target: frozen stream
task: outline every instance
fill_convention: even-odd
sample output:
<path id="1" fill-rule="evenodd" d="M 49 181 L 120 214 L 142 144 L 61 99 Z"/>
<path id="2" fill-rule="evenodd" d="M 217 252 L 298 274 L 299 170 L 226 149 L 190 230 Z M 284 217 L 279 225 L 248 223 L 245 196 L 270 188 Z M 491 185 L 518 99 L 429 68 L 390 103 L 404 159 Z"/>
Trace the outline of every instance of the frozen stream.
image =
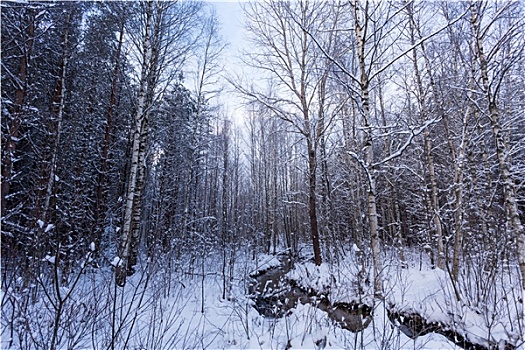
<path id="1" fill-rule="evenodd" d="M 321 290 L 317 290 L 311 287 L 305 287 L 301 281 L 290 277 L 295 275 L 290 273 L 295 266 L 293 260 L 285 256 L 279 256 L 280 265 L 258 270 L 250 275 L 251 280 L 248 287 L 249 296 L 253 301 L 253 307 L 263 316 L 269 318 L 282 318 L 292 313 L 299 303 L 303 305 L 309 304 L 327 313 L 328 317 L 339 327 L 354 333 L 363 331 L 372 323 L 374 306 L 354 301 L 348 302 L 339 302 L 331 303 L 330 298 L 330 288 L 326 287 Z M 415 311 L 409 312 L 399 310 L 392 306 L 386 308 L 389 321 L 409 338 L 413 339 L 431 333 L 441 334 L 449 340 L 464 349 L 476 350 L 502 349 L 506 350 L 517 349 L 514 345 L 505 342 L 487 346 L 470 340 L 460 332 L 456 331 L 452 325 L 430 321 Z"/>

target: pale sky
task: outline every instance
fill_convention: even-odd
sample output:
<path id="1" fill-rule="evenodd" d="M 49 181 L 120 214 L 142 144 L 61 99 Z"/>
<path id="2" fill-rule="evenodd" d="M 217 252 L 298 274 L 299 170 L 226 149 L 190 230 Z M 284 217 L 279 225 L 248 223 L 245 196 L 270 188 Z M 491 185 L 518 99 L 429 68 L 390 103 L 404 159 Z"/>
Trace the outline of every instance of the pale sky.
<path id="1" fill-rule="evenodd" d="M 216 8 L 218 19 L 221 24 L 222 29 L 221 32 L 225 40 L 231 44 L 231 50 L 235 51 L 236 47 L 244 45 L 243 34 L 243 12 L 240 3 L 237 1 L 231 1 L 227 2 L 223 1 L 208 1 Z"/>
<path id="2" fill-rule="evenodd" d="M 246 50 L 248 47 L 247 41 L 245 40 L 244 17 L 240 2 L 237 0 L 229 1 L 207 1 L 215 7 L 217 12 L 217 16 L 221 26 L 221 34 L 225 42 L 229 44 L 223 53 L 222 59 L 225 66 L 224 74 L 229 75 L 243 74 L 243 65 L 240 58 L 242 50 Z M 240 106 L 241 100 L 237 95 L 229 91 L 231 87 L 227 85 L 227 89 L 220 95 L 220 103 L 224 104 L 226 109 L 226 113 L 233 117 L 234 121 L 239 122 L 242 117 L 242 106 Z"/>

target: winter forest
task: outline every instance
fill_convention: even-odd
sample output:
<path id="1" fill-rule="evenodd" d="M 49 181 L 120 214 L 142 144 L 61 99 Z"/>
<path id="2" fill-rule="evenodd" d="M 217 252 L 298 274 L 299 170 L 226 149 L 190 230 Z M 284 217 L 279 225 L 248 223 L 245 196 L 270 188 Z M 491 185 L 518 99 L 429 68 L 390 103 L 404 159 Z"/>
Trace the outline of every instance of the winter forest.
<path id="1" fill-rule="evenodd" d="M 183 1 L 1 1 L 1 349 L 296 349 L 525 349 L 525 1 L 379 1 L 349 0 L 284 2 L 271 0 L 239 3 L 244 39 L 248 43 L 234 62 L 213 2 Z"/>

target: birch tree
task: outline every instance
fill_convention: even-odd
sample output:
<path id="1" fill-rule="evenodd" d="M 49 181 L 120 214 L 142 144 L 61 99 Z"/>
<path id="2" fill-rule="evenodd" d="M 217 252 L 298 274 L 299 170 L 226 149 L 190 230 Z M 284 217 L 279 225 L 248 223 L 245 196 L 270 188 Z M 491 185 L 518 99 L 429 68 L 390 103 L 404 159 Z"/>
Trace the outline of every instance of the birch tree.
<path id="1" fill-rule="evenodd" d="M 178 82 L 182 67 L 201 37 L 202 29 L 202 3 L 194 2 L 157 2 L 147 1 L 142 3 L 137 20 L 131 23 L 135 26 L 130 32 L 130 36 L 138 54 L 136 58 L 139 65 L 139 72 L 137 80 L 138 91 L 130 141 L 130 164 L 127 176 L 127 185 L 120 242 L 119 256 L 115 261 L 117 265 L 116 281 L 119 286 L 125 285 L 126 274 L 132 274 L 137 259 L 141 233 L 141 223 L 144 189 L 147 172 L 147 154 L 150 142 L 149 129 L 152 107 L 158 104 L 163 95 Z"/>
<path id="2" fill-rule="evenodd" d="M 146 131 L 147 122 L 145 110 L 148 107 L 145 105 L 148 79 L 148 70 L 152 56 L 151 39 L 151 29 L 153 14 L 153 2 L 147 2 L 145 10 L 145 21 L 144 34 L 142 44 L 142 51 L 141 68 L 139 84 L 139 90 L 137 98 L 137 106 L 132 129 L 131 154 L 131 165 L 128 176 L 128 185 L 126 194 L 122 232 L 120 239 L 120 244 L 119 261 L 117 262 L 116 281 L 117 285 L 124 286 L 126 281 L 126 277 L 129 273 L 133 273 L 132 266 L 130 262 L 132 251 L 132 245 L 138 245 L 139 235 L 138 227 L 132 227 L 132 222 L 138 223 L 140 219 L 140 209 L 136 197 L 140 197 L 143 178 L 138 177 L 144 173 L 143 164 L 139 163 L 144 160 L 146 147 L 144 140 L 147 130 Z"/>
<path id="3" fill-rule="evenodd" d="M 517 201 L 517 189 L 515 181 L 510 170 L 511 162 L 509 155 L 509 145 L 506 141 L 501 106 L 501 88 L 508 76 L 514 69 L 518 61 L 523 58 L 524 43 L 522 34 L 524 26 L 523 15 L 523 8 L 520 3 L 506 2 L 500 6 L 490 9 L 488 3 L 470 2 L 470 20 L 474 42 L 474 51 L 480 79 L 480 89 L 484 95 L 484 104 L 483 109 L 487 113 L 494 139 L 499 170 L 504 190 L 504 200 L 506 211 L 508 230 L 512 232 L 515 238 L 517 259 L 521 276 L 523 292 L 525 298 L 525 232 L 518 208 Z M 520 19 L 511 21 L 504 27 L 503 31 L 495 33 L 496 37 L 492 40 L 488 39 L 490 34 L 496 30 L 492 28 L 497 21 L 503 21 L 508 16 Z"/>

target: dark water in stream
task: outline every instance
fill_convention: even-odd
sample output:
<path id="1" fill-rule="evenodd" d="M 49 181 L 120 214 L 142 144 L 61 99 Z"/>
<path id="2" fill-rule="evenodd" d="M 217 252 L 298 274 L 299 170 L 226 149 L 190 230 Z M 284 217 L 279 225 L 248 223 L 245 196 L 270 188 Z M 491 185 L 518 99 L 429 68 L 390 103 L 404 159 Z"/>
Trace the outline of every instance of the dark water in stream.
<path id="1" fill-rule="evenodd" d="M 363 330 L 368 327 L 372 320 L 372 308 L 366 304 L 350 303 L 331 303 L 328 297 L 312 289 L 308 290 L 303 289 L 294 281 L 287 278 L 286 275 L 292 268 L 292 264 L 288 263 L 251 275 L 252 280 L 250 282 L 248 292 L 254 303 L 253 307 L 262 315 L 266 317 L 279 318 L 286 316 L 300 303 L 304 305 L 309 304 L 327 313 L 328 317 L 342 328 L 352 332 L 358 332 Z"/>

